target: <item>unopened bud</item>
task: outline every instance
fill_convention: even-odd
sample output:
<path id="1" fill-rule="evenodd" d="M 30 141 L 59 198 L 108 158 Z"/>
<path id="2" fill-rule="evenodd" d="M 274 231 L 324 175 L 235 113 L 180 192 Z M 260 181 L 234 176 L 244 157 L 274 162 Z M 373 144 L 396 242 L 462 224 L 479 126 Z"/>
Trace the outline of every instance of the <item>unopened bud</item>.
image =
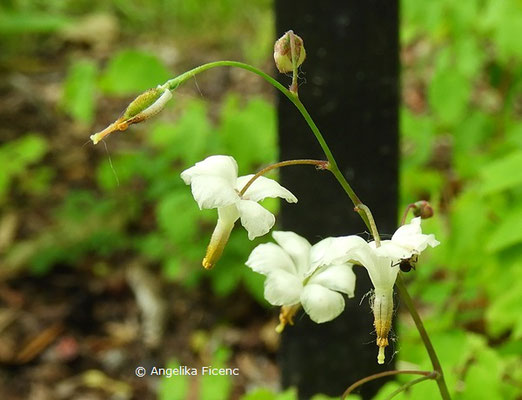
<path id="1" fill-rule="evenodd" d="M 306 57 L 306 52 L 304 47 L 304 43 L 301 37 L 293 33 L 293 31 L 288 31 L 279 39 L 275 42 L 274 49 L 274 60 L 279 72 L 283 73 L 292 72 L 294 68 L 292 57 L 295 56 L 296 68 L 302 64 Z M 293 55 L 292 52 L 292 46 L 293 48 Z M 293 46 L 291 45 L 293 40 Z"/>
<path id="2" fill-rule="evenodd" d="M 421 217 L 421 219 L 426 219 L 431 218 L 434 214 L 434 213 L 433 209 L 428 201 L 422 200 L 414 203 L 413 213 L 415 217 Z"/>
<path id="3" fill-rule="evenodd" d="M 95 145 L 106 136 L 116 131 L 123 131 L 127 129 L 129 125 L 141 122 L 152 117 L 161 111 L 172 96 L 170 90 L 158 86 L 157 88 L 150 89 L 140 95 L 130 103 L 120 118 L 103 130 L 95 134 L 90 136 L 91 139 Z"/>

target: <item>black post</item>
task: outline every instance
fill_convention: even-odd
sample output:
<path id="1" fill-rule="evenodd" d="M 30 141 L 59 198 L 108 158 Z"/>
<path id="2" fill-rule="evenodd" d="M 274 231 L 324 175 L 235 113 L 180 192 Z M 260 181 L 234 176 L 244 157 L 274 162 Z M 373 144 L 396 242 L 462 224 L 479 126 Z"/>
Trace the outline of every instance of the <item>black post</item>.
<path id="1" fill-rule="evenodd" d="M 303 38 L 307 54 L 302 70 L 299 95 L 325 136 L 342 171 L 363 202 L 372 209 L 380 233 L 394 232 L 397 223 L 399 54 L 398 37 L 398 2 L 369 0 L 320 1 L 310 0 L 295 1 L 276 0 L 276 20 L 278 37 L 290 29 Z M 350 384 L 367 375 L 393 368 L 393 343 L 387 348 L 385 365 L 379 366 L 376 359 L 378 350 L 373 332 L 373 319 L 367 299 L 360 305 L 361 298 L 372 288 L 365 270 L 356 268 L 357 286 L 355 299 L 348 300 L 345 312 L 333 322 L 317 325 L 306 316 L 297 314 L 296 326 L 285 328 L 280 354 L 284 386 L 298 386 L 300 399 L 307 399 L 317 393 L 340 395 Z M 322 238 L 365 232 L 366 228 L 347 197 L 331 174 L 304 167 L 289 167 L 281 169 L 281 182 L 300 199 L 297 205 L 282 204 L 280 229 L 294 231 L 308 238 L 313 245 Z M 299 113 L 286 98 L 279 97 L 280 160 L 303 158 L 324 158 L 321 149 Z M 381 380 L 365 384 L 360 392 L 366 400 L 383 384 Z M 280 82 L 290 85 L 290 78 L 281 75 Z"/>

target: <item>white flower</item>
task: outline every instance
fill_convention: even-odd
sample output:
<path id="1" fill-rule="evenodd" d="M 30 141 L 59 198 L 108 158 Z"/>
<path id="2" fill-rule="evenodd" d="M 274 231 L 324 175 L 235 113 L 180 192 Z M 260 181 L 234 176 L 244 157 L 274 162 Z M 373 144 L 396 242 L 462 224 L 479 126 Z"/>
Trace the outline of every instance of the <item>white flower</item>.
<path id="1" fill-rule="evenodd" d="M 332 238 L 327 238 L 313 246 L 304 238 L 292 232 L 285 232 L 275 231 L 272 235 L 278 244 L 270 243 L 259 245 L 252 252 L 246 264 L 253 270 L 267 276 L 264 293 L 267 301 L 273 305 L 284 306 L 291 306 L 301 304 L 306 312 L 314 322 L 321 323 L 329 321 L 335 318 L 344 310 L 345 302 L 341 293 L 345 293 L 350 297 L 354 297 L 355 275 L 352 270 L 352 264 L 335 260 L 328 261 L 319 266 L 319 261 L 315 263 L 311 260 L 322 260 L 325 247 L 335 247 Z"/>
<path id="2" fill-rule="evenodd" d="M 251 185 L 241 197 L 239 193 L 254 175 L 249 175 L 238 177 L 238 167 L 235 159 L 229 156 L 218 155 L 209 157 L 181 173 L 181 177 L 186 184 L 190 184 L 194 198 L 201 209 L 218 208 L 218 221 L 202 264 L 207 269 L 213 267 L 221 255 L 235 222 L 239 219 L 247 231 L 250 240 L 267 233 L 275 223 L 274 215 L 257 203 L 268 197 L 280 197 L 291 203 L 297 202 L 296 196 L 273 180 L 260 176 Z"/>
<path id="3" fill-rule="evenodd" d="M 400 261 L 419 255 L 428 245 L 435 248 L 439 243 L 432 234 L 428 235 L 422 233 L 420 217 L 412 219 L 410 223 L 402 226 L 396 231 L 390 240 L 382 240 L 378 248 L 375 242 L 366 243 L 363 239 L 358 240 L 352 239 L 349 244 L 347 239 L 354 237 L 335 238 L 335 240 L 345 240 L 345 246 L 337 246 L 337 252 L 326 248 L 323 253 L 330 254 L 317 263 L 321 265 L 329 261 L 327 257 L 334 258 L 339 262 L 351 262 L 364 266 L 368 272 L 374 288 L 372 299 L 372 307 L 379 351 L 378 361 L 380 364 L 384 363 L 384 349 L 388 344 L 388 334 L 391 328 L 391 322 L 393 311 L 393 289 L 399 270 Z"/>

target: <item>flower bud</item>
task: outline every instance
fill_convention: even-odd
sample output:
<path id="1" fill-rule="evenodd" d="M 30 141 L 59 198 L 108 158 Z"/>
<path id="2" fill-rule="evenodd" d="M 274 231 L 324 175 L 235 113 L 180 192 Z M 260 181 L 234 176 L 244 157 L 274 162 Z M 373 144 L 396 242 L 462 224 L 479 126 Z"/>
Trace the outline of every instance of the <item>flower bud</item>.
<path id="1" fill-rule="evenodd" d="M 161 111 L 172 96 L 170 90 L 158 86 L 157 88 L 150 89 L 140 95 L 130 103 L 120 118 L 103 130 L 95 134 L 90 137 L 94 144 L 96 144 L 106 136 L 115 131 L 123 131 L 127 129 L 129 125 L 141 122 L 155 115 Z"/>
<path id="2" fill-rule="evenodd" d="M 283 73 L 292 72 L 294 68 L 292 60 L 292 40 L 293 42 L 293 51 L 296 62 L 296 67 L 300 66 L 304 61 L 306 57 L 306 53 L 303 41 L 299 36 L 294 34 L 293 31 L 288 31 L 279 39 L 275 42 L 274 49 L 274 60 L 279 72 Z"/>
<path id="3" fill-rule="evenodd" d="M 428 201 L 423 200 L 415 202 L 414 204 L 413 213 L 415 217 L 421 217 L 421 219 L 426 219 L 431 217 L 435 214 L 434 213 L 433 209 Z"/>

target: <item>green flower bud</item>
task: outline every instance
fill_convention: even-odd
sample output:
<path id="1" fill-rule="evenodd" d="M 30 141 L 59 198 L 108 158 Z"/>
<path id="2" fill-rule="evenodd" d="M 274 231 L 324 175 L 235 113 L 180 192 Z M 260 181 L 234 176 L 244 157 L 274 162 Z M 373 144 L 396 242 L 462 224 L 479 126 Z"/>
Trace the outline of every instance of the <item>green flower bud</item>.
<path id="1" fill-rule="evenodd" d="M 123 131 L 127 129 L 129 125 L 141 122 L 155 115 L 161 111 L 172 96 L 170 90 L 158 86 L 157 88 L 150 89 L 140 95 L 130 103 L 120 118 L 101 131 L 95 134 L 90 137 L 94 144 L 96 144 L 106 136 L 115 131 Z"/>
<path id="2" fill-rule="evenodd" d="M 288 31 L 279 39 L 275 42 L 274 49 L 274 60 L 279 72 L 283 73 L 292 72 L 294 68 L 292 60 L 292 40 L 293 42 L 293 51 L 296 62 L 296 67 L 300 66 L 304 61 L 306 57 L 306 52 L 302 38 L 292 32 L 294 31 Z"/>

